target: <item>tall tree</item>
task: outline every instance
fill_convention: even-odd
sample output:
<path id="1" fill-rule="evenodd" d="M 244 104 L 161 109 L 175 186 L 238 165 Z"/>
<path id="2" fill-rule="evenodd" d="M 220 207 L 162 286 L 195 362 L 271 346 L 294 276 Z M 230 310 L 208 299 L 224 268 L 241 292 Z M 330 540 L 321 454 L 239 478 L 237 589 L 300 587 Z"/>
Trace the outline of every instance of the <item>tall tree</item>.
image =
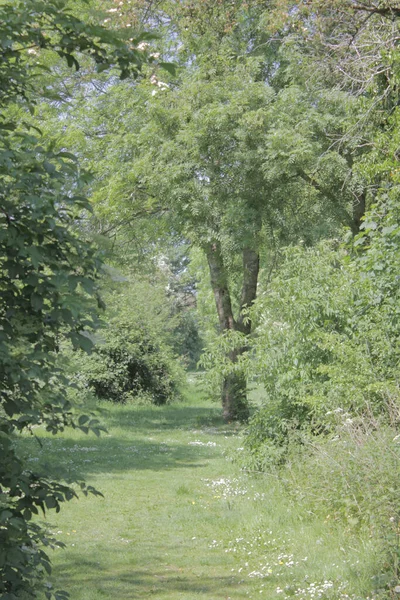
<path id="1" fill-rule="evenodd" d="M 217 309 L 220 331 L 238 330 L 246 336 L 250 333 L 251 325 L 244 317 L 244 308 L 251 305 L 255 297 L 259 267 L 259 241 L 261 231 L 269 214 L 272 219 L 272 207 L 268 207 L 268 192 L 263 177 L 259 147 L 267 127 L 269 105 L 273 97 L 272 91 L 261 82 L 256 82 L 250 65 L 243 65 L 220 76 L 209 75 L 206 70 L 190 72 L 176 91 L 154 85 L 154 96 L 149 95 L 149 90 L 142 91 L 147 113 L 140 106 L 138 115 L 139 123 L 125 140 L 123 153 L 129 144 L 128 156 L 124 156 L 124 166 L 128 163 L 130 172 L 128 188 L 131 195 L 146 194 L 156 204 L 161 203 L 165 210 L 166 227 L 202 249 L 206 255 Z M 225 419 L 246 418 L 245 381 L 232 376 L 225 381 L 222 392 Z M 239 276 L 241 280 L 241 292 L 237 298 L 232 296 L 232 279 Z M 236 360 L 236 353 L 232 353 L 232 360 Z"/>
<path id="2" fill-rule="evenodd" d="M 170 235 L 185 239 L 202 249 L 207 260 L 221 334 L 232 331 L 243 335 L 243 344 L 230 354 L 234 365 L 245 348 L 252 324 L 244 314 L 255 298 L 260 265 L 260 247 L 267 256 L 273 247 L 302 237 L 308 243 L 344 224 L 358 233 L 365 202 L 364 180 L 353 171 L 354 144 L 342 141 L 351 125 L 351 97 L 346 90 L 330 89 L 322 77 L 308 86 L 311 61 L 300 43 L 294 43 L 290 31 L 271 36 L 262 22 L 262 2 L 249 7 L 239 0 L 228 4 L 204 2 L 156 3 L 155 12 L 170 27 L 168 43 L 177 58 L 182 57 L 179 76 L 165 81 L 153 67 L 148 73 L 148 79 L 134 90 L 123 84 L 109 85 L 87 103 L 71 112 L 82 143 L 90 148 L 91 166 L 97 175 L 93 198 L 100 222 L 109 223 L 101 231 L 131 230 L 140 236 L 148 225 L 148 216 L 157 216 L 150 226 L 153 238 Z M 245 379 L 236 373 L 223 382 L 222 399 L 226 419 L 245 418 L 248 411 L 245 399 Z M 117 19 L 127 19 L 122 6 Z M 113 108 L 113 119 L 108 118 L 110 104 Z"/>
<path id="3" fill-rule="evenodd" d="M 43 66 L 43 51 L 50 51 L 78 70 L 81 52 L 92 57 L 99 70 L 116 67 L 122 76 L 136 75 L 144 58 L 140 52 L 127 46 L 120 37 L 99 26 L 88 25 L 72 14 L 63 0 L 15 0 L 0 6 L 0 106 L 2 111 L 0 122 L 0 381 L 1 388 L 0 439 L 0 594 L 3 599 L 33 598 L 44 589 L 46 597 L 66 598 L 66 593 L 53 593 L 50 584 L 43 586 L 50 569 L 49 559 L 43 547 L 55 543 L 31 517 L 41 510 L 60 509 L 60 504 L 77 495 L 74 489 L 42 473 L 33 471 L 18 454 L 15 444 L 15 434 L 41 424 L 55 434 L 67 425 L 98 433 L 98 422 L 86 415 L 75 415 L 67 394 L 68 382 L 57 360 L 58 345 L 62 339 L 86 350 L 92 345 L 84 332 L 96 325 L 95 283 L 98 267 L 93 248 L 76 234 L 75 227 L 83 211 L 90 208 L 83 192 L 88 179 L 80 171 L 74 156 L 64 151 L 56 151 L 52 141 L 43 137 L 32 121 L 34 112 L 35 78 Z M 83 492 L 94 491 L 82 484 Z"/>
<path id="4" fill-rule="evenodd" d="M 221 59 L 212 71 L 210 63 L 186 70 L 176 88 L 156 79 L 141 85 L 132 101 L 130 92 L 119 86 L 101 101 L 102 105 L 114 97 L 113 107 L 121 106 L 119 117 L 100 142 L 105 150 L 105 160 L 98 166 L 100 177 L 94 195 L 109 218 L 114 212 L 121 226 L 129 220 L 128 228 L 137 226 L 152 210 L 163 216 L 164 232 L 187 239 L 202 250 L 206 258 L 218 316 L 219 329 L 222 334 L 233 331 L 249 336 L 252 323 L 244 316 L 255 298 L 260 265 L 260 246 L 267 255 L 278 241 L 318 235 L 315 230 L 332 231 L 338 221 L 353 223 L 349 207 L 352 201 L 351 188 L 341 189 L 348 172 L 347 162 L 335 152 L 318 163 L 321 154 L 329 148 L 330 141 L 323 132 L 325 124 L 342 121 L 346 111 L 342 109 L 338 98 L 326 96 L 313 106 L 314 98 L 295 87 L 277 92 L 259 77 L 261 68 L 259 59 L 244 59 L 240 62 Z M 228 376 L 223 384 L 222 397 L 225 418 L 229 420 L 246 416 L 245 379 L 236 373 Z M 246 341 L 231 353 L 231 361 L 235 362 L 246 346 Z M 318 184 L 328 173 L 332 180 L 324 186 Z M 302 116 L 308 110 L 307 124 Z M 323 220 L 323 227 L 316 225 Z"/>

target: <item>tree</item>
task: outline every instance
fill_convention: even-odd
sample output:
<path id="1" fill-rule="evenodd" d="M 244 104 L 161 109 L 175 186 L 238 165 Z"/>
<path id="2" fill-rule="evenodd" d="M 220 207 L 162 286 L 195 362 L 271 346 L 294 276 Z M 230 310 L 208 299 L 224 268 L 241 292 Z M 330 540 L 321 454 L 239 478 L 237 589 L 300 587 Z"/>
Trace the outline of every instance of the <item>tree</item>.
<path id="1" fill-rule="evenodd" d="M 1 393 L 0 432 L 0 594 L 5 599 L 36 596 L 50 570 L 49 559 L 42 547 L 55 543 L 31 517 L 41 510 L 60 509 L 60 504 L 77 495 L 73 488 L 30 469 L 18 455 L 14 440 L 16 433 L 40 424 L 55 434 L 68 425 L 99 434 L 99 422 L 88 416 L 76 414 L 67 396 L 68 381 L 56 359 L 60 341 L 69 340 L 75 348 L 90 349 L 91 343 L 85 333 L 96 325 L 96 280 L 99 265 L 93 247 L 77 235 L 76 225 L 84 211 L 90 209 L 84 191 L 88 178 L 80 171 L 74 156 L 64 151 L 56 151 L 50 140 L 43 138 L 39 130 L 30 124 L 27 108 L 33 113 L 35 76 L 42 66 L 42 51 L 53 51 L 71 67 L 79 68 L 79 52 L 91 56 L 99 70 L 117 67 L 122 77 L 138 73 L 144 56 L 134 46 L 127 46 L 120 37 L 99 26 L 85 24 L 71 13 L 65 1 L 16 0 L 0 7 L 1 34 L 0 99 L 2 114 L 0 121 L 0 371 Z M 54 595 L 49 583 L 45 588 L 46 598 Z M 83 493 L 97 492 L 81 483 Z M 63 598 L 66 594 L 56 592 L 55 597 Z"/>
<path id="2" fill-rule="evenodd" d="M 243 342 L 230 356 L 233 365 L 246 347 L 246 337 L 251 333 L 251 322 L 244 314 L 255 298 L 260 264 L 260 248 L 264 248 L 262 262 L 271 269 L 278 246 L 301 238 L 310 244 L 323 235 L 333 234 L 341 222 L 358 233 L 367 200 L 364 177 L 355 168 L 359 139 L 343 141 L 352 124 L 353 99 L 347 90 L 330 89 L 323 77 L 307 86 L 313 62 L 299 43 L 294 43 L 290 31 L 272 37 L 263 27 L 261 2 L 248 7 L 240 1 L 228 5 L 199 2 L 181 4 L 157 3 L 153 12 L 168 25 L 170 38 L 165 42 L 181 60 L 181 70 L 177 77 L 163 81 L 155 68 L 148 71 L 148 79 L 136 87 L 134 96 L 130 86 L 111 82 L 86 103 L 81 95 L 69 114 L 74 123 L 70 133 L 88 153 L 89 165 L 97 175 L 92 194 L 100 232 L 122 235 L 151 249 L 157 240 L 173 237 L 179 245 L 185 239 L 203 251 L 207 259 L 221 335 L 233 331 L 243 336 Z M 225 418 L 246 417 L 245 381 L 239 371 L 223 383 L 223 401 Z M 117 18 L 125 22 L 132 7 L 122 7 Z M 110 103 L 113 107 L 113 120 L 107 120 Z"/>
<path id="3" fill-rule="evenodd" d="M 260 321 L 247 365 L 248 372 L 262 378 L 267 392 L 265 407 L 254 419 L 249 440 L 256 447 L 266 440 L 287 438 L 287 423 L 292 428 L 313 416 L 317 432 L 327 426 L 323 416 L 328 408 L 344 406 L 352 412 L 368 410 L 385 415 L 385 402 L 397 398 L 395 346 L 397 319 L 394 299 L 398 292 L 393 269 L 398 226 L 398 86 L 398 13 L 393 3 L 353 3 L 345 0 L 333 3 L 311 2 L 299 3 L 277 2 L 273 19 L 282 11 L 281 30 L 288 33 L 280 51 L 283 68 L 277 78 L 289 81 L 277 95 L 275 123 L 268 134 L 270 180 L 287 192 L 289 181 L 304 180 L 315 199 L 319 194 L 326 200 L 321 206 L 330 208 L 355 237 L 355 248 L 363 248 L 358 259 L 349 260 L 349 249 L 334 253 L 338 241 L 308 249 L 311 239 L 303 222 L 303 245 L 286 249 L 279 271 L 261 287 L 263 297 L 257 301 Z"/>
<path id="4" fill-rule="evenodd" d="M 214 16 L 209 27 L 199 13 L 189 27 L 187 19 L 188 6 L 171 10 L 172 20 L 185 44 L 183 55 L 191 57 L 192 65 L 183 64 L 179 76 L 164 82 L 155 71 L 134 92 L 122 83 L 110 86 L 105 94 L 74 110 L 73 116 L 92 157 L 90 165 L 97 174 L 93 197 L 99 221 L 113 222 L 112 231 L 134 231 L 140 236 L 147 227 L 153 239 L 173 235 L 179 244 L 183 238 L 203 250 L 207 260 L 221 334 L 233 331 L 243 335 L 243 342 L 229 357 L 234 365 L 246 346 L 246 337 L 251 333 L 251 322 L 244 314 L 255 298 L 260 264 L 260 247 L 264 248 L 264 261 L 272 265 L 277 245 L 302 236 L 312 240 L 343 222 L 357 233 L 362 209 L 362 181 L 353 175 L 349 148 L 331 149 L 334 139 L 342 134 L 348 119 L 347 95 L 341 92 L 333 93 L 321 88 L 306 90 L 294 72 L 300 55 L 272 40 L 265 57 L 251 50 L 259 40 L 255 15 L 238 2 L 233 11 L 206 5 Z M 238 372 L 228 376 L 223 384 L 222 400 L 226 419 L 246 418 L 245 378 Z M 104 123 L 110 102 L 117 118 Z M 203 39 L 209 40 L 208 53 L 203 46 Z"/>
<path id="5" fill-rule="evenodd" d="M 122 197 L 136 199 L 144 196 L 150 204 L 163 206 L 165 227 L 202 249 L 208 260 L 211 283 L 214 293 L 221 333 L 236 329 L 247 336 L 252 326 L 244 317 L 243 309 L 254 300 L 259 269 L 259 240 L 265 216 L 269 210 L 265 199 L 268 193 L 263 178 L 258 146 L 264 134 L 272 92 L 264 83 L 254 81 L 251 65 L 226 70 L 223 76 L 208 76 L 205 70 L 195 71 L 187 75 L 180 88 L 174 91 L 146 84 L 138 94 L 144 104 L 137 102 L 136 109 L 128 99 L 133 112 L 126 110 L 124 118 L 127 128 L 118 147 L 112 150 L 114 160 L 108 167 L 111 176 L 104 188 L 100 185 L 96 192 L 97 197 L 108 197 L 114 182 L 121 181 L 123 171 L 129 166 L 122 185 Z M 226 419 L 246 418 L 245 380 L 232 376 L 224 383 L 223 396 L 224 415 Z M 242 290 L 236 299 L 231 291 L 239 284 Z M 122 206 L 129 210 L 129 201 Z M 236 351 L 230 358 L 236 361 Z"/>

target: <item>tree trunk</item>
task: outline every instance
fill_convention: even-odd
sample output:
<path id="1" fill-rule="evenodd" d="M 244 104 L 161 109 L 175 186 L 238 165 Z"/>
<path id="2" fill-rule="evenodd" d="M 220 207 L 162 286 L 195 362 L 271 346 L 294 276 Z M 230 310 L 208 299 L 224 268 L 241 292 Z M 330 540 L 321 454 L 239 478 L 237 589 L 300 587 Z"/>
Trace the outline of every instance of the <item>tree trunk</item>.
<path id="1" fill-rule="evenodd" d="M 224 377 L 222 384 L 221 396 L 223 412 L 223 417 L 226 422 L 237 421 L 247 421 L 249 416 L 249 408 L 247 398 L 247 382 L 246 378 L 243 374 L 233 372 Z M 234 364 L 237 360 L 238 355 L 242 353 L 245 349 L 241 349 L 229 353 L 229 358 Z"/>
<path id="2" fill-rule="evenodd" d="M 353 219 L 357 234 L 360 230 L 360 227 L 362 223 L 362 220 L 365 214 L 366 208 L 366 190 L 364 190 L 353 203 Z"/>
<path id="3" fill-rule="evenodd" d="M 246 247 L 243 251 L 243 280 L 240 304 L 240 310 L 236 328 L 247 336 L 251 333 L 251 320 L 245 312 L 245 308 L 250 308 L 256 297 L 259 268 L 259 254 L 253 250 Z"/>
<path id="4" fill-rule="evenodd" d="M 207 258 L 209 266 L 211 284 L 213 291 L 219 320 L 220 330 L 222 334 L 224 331 L 236 329 L 232 309 L 231 299 L 228 284 L 228 277 L 222 256 L 220 242 L 211 244 L 207 250 Z"/>
<path id="5" fill-rule="evenodd" d="M 259 268 L 259 255 L 254 251 L 245 247 L 243 251 L 243 284 L 240 302 L 240 309 L 238 319 L 234 318 L 228 283 L 228 278 L 221 251 L 220 242 L 211 244 L 207 249 L 207 258 L 209 266 L 211 283 L 215 299 L 221 333 L 231 330 L 238 331 L 248 336 L 251 331 L 251 321 L 243 313 L 244 308 L 251 305 L 255 298 Z M 221 394 L 224 420 L 228 421 L 237 420 L 244 421 L 248 419 L 249 413 L 247 398 L 247 383 L 244 375 L 236 373 L 231 373 L 224 378 Z M 230 351 L 228 356 L 232 363 L 236 363 L 239 356 L 246 351 L 246 346 Z"/>

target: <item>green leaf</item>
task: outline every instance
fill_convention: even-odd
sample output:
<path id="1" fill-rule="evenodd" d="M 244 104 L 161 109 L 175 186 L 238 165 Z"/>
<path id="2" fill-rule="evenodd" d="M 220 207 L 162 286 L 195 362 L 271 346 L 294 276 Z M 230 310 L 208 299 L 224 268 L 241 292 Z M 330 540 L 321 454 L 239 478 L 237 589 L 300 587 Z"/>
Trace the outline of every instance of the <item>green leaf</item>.
<path id="1" fill-rule="evenodd" d="M 28 251 L 33 265 L 36 270 L 38 269 L 42 259 L 42 254 L 39 248 L 35 246 L 31 246 Z"/>
<path id="2" fill-rule="evenodd" d="M 85 351 L 85 352 L 90 353 L 93 348 L 94 344 L 92 340 L 83 332 L 84 333 L 80 333 L 76 334 L 75 339 L 75 347 L 78 347 Z"/>
<path id="3" fill-rule="evenodd" d="M 56 171 L 56 167 L 50 162 L 46 160 L 43 163 L 44 169 L 51 175 L 53 175 Z"/>
<path id="4" fill-rule="evenodd" d="M 6 523 L 9 519 L 13 517 L 13 513 L 11 511 L 7 510 L 3 510 L 0 514 L 0 522 L 2 523 Z"/>
<path id="5" fill-rule="evenodd" d="M 58 503 L 54 496 L 47 496 L 45 499 L 45 503 L 47 508 L 49 509 L 53 509 L 57 507 L 58 505 Z"/>
<path id="6" fill-rule="evenodd" d="M 31 296 L 31 305 L 34 311 L 37 312 L 41 311 L 43 307 L 43 297 L 37 293 L 35 291 Z"/>
<path id="7" fill-rule="evenodd" d="M 90 418 L 88 415 L 81 415 L 78 420 L 79 425 L 81 425 L 81 426 L 88 422 Z"/>
<path id="8" fill-rule="evenodd" d="M 177 72 L 177 65 L 173 63 L 165 62 L 160 62 L 159 65 L 161 68 L 165 70 L 172 75 L 175 76 Z"/>

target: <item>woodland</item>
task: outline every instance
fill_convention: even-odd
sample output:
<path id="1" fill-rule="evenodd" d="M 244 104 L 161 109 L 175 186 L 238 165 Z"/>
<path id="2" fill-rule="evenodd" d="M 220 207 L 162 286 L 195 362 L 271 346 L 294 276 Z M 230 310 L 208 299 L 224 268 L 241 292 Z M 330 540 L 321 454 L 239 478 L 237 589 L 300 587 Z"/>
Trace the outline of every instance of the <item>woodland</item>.
<path id="1" fill-rule="evenodd" d="M 242 598 L 247 597 L 373 600 L 394 599 L 400 595 L 400 367 L 400 1 L 394 0 L 5 0 L 0 1 L 0 591 L 1 599 L 68 598 L 68 581 L 53 582 L 52 561 L 61 564 L 64 541 L 53 534 L 49 522 L 83 502 L 102 502 L 102 491 L 82 472 L 58 473 L 51 465 L 62 461 L 49 440 L 66 440 L 66 449 L 93 442 L 107 446 L 111 419 L 133 419 L 129 435 L 139 435 L 140 425 L 156 419 L 160 445 L 170 443 L 162 435 L 165 419 L 177 418 L 176 431 L 194 433 L 181 444 L 223 448 L 219 467 L 257 487 L 257 508 L 239 508 L 241 486 L 232 491 L 222 477 L 209 484 L 233 523 L 247 522 L 251 544 L 269 546 L 265 536 L 273 503 L 287 512 L 274 514 L 277 528 L 288 513 L 300 528 L 325 527 L 342 552 L 361 553 L 335 581 L 330 575 L 314 584 L 304 575 L 300 586 L 287 553 L 275 561 L 292 576 L 291 582 L 255 590 L 253 579 L 269 585 L 274 567 L 250 571 L 251 589 L 241 596 L 235 583 L 225 590 L 134 591 L 70 597 L 79 598 Z M 176 506 L 190 492 L 189 479 L 177 485 Z M 310 534 L 310 547 L 320 543 L 322 533 Z M 249 524 L 257 517 L 257 536 Z M 212 540 L 208 549 L 224 545 Z"/>

